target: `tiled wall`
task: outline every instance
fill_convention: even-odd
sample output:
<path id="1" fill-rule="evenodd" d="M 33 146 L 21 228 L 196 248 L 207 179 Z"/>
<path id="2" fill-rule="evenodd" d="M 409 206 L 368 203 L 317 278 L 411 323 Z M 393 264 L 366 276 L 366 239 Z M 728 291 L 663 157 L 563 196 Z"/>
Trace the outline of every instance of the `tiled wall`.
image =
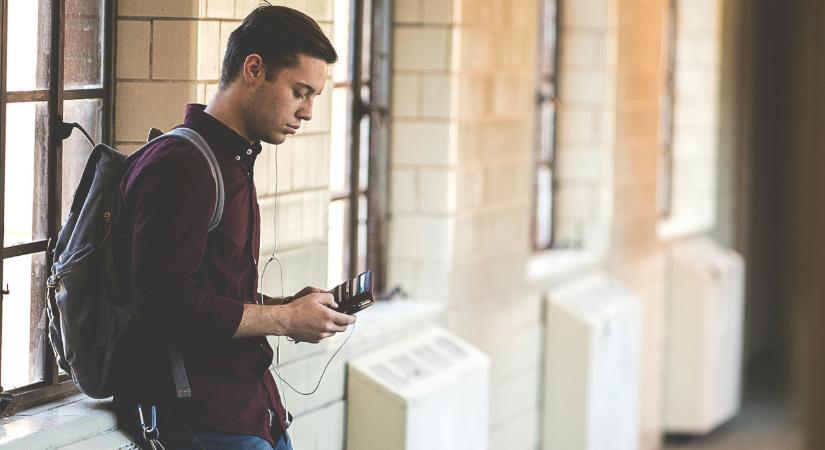
<path id="1" fill-rule="evenodd" d="M 456 132 L 452 119 L 455 97 L 452 71 L 454 23 L 453 0 L 426 1 L 420 0 L 403 0 L 394 3 L 392 122 L 390 208 L 391 212 L 388 274 L 390 286 L 399 285 L 414 296 L 441 299 L 448 295 L 448 280 L 444 275 L 451 264 L 456 205 L 456 152 L 452 141 Z"/>
<path id="2" fill-rule="evenodd" d="M 659 217 L 656 206 L 657 184 L 657 158 L 660 147 L 661 102 L 665 64 L 662 38 L 667 0 L 634 0 L 621 2 L 617 12 L 618 38 L 617 83 L 613 190 L 615 197 L 608 268 L 643 300 L 643 325 L 640 428 L 642 449 L 657 449 L 661 444 L 663 373 L 665 291 L 664 254 L 657 239 L 656 228 Z"/>
<path id="3" fill-rule="evenodd" d="M 453 72 L 457 95 L 454 111 L 456 170 L 455 256 L 451 273 L 450 303 L 447 320 L 453 330 L 466 337 L 491 357 L 490 448 L 534 448 L 538 443 L 541 318 L 540 297 L 525 289 L 525 266 L 530 253 L 530 229 L 533 156 L 538 2 L 534 0 L 462 1 L 457 9 L 454 42 Z"/>
<path id="4" fill-rule="evenodd" d="M 182 122 L 185 103 L 190 102 L 207 103 L 217 89 L 223 55 L 229 35 L 246 15 L 261 2 L 254 0 L 166 1 L 160 0 L 121 0 L 118 6 L 117 97 L 115 140 L 119 149 L 130 152 L 144 142 L 150 126 L 166 130 Z M 326 285 L 326 275 L 330 113 L 331 89 L 325 89 L 325 93 L 316 100 L 312 120 L 303 127 L 301 133 L 278 147 L 266 144 L 254 167 L 262 220 L 261 261 L 266 262 L 277 243 L 277 253 L 284 269 L 283 291 L 288 295 L 308 284 Z M 300 9 L 315 18 L 331 37 L 333 0 L 302 0 L 298 1 L 273 2 Z M 274 262 L 267 270 L 262 284 L 265 294 L 281 295 L 280 275 Z"/>
<path id="5" fill-rule="evenodd" d="M 530 248 L 529 227 L 531 193 L 537 1 L 450 1 L 404 0 L 395 3 L 393 118 L 390 266 L 390 281 L 406 287 L 414 296 L 442 300 L 447 306 L 447 326 L 492 356 L 490 448 L 534 448 L 538 445 L 540 308 L 539 294 L 530 294 L 525 287 L 525 267 Z"/>

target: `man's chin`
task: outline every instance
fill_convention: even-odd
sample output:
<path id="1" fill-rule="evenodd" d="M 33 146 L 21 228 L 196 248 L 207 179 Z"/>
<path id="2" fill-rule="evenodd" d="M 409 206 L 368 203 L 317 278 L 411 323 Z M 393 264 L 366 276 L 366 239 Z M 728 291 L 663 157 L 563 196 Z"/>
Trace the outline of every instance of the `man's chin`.
<path id="1" fill-rule="evenodd" d="M 271 136 L 270 136 L 260 139 L 264 142 L 274 145 L 279 145 L 285 142 L 287 136 L 284 134 L 276 134 Z"/>

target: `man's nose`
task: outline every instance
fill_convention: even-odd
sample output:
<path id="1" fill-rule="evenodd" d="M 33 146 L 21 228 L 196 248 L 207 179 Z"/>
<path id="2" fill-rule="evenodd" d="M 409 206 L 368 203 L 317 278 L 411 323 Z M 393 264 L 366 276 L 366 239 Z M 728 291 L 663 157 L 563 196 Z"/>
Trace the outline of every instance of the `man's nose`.
<path id="1" fill-rule="evenodd" d="M 301 106 L 296 113 L 296 117 L 304 121 L 308 121 L 311 120 L 312 116 L 313 104 L 312 100 L 309 100 Z"/>

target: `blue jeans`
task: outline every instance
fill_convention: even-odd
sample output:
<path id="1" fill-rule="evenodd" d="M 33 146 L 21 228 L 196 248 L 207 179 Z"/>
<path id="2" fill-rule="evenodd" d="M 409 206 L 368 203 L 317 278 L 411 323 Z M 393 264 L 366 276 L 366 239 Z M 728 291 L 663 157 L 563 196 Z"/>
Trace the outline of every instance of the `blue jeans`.
<path id="1" fill-rule="evenodd" d="M 168 450 L 293 450 L 291 441 L 286 433 L 279 438 L 274 447 L 266 440 L 258 436 L 235 434 L 219 431 L 187 420 L 183 420 L 167 413 L 158 414 L 158 423 L 159 441 Z M 118 410 L 119 428 L 131 435 L 135 441 L 144 448 L 150 448 L 143 438 L 142 431 L 139 426 L 136 411 L 128 410 Z"/>
<path id="2" fill-rule="evenodd" d="M 266 440 L 257 436 L 233 434 L 219 431 L 197 424 L 181 421 L 179 427 L 169 427 L 165 430 L 159 428 L 160 433 L 159 440 L 169 450 L 185 449 L 200 450 L 221 450 L 225 449 L 240 450 L 293 450 L 289 437 L 286 433 L 277 441 L 274 447 Z"/>

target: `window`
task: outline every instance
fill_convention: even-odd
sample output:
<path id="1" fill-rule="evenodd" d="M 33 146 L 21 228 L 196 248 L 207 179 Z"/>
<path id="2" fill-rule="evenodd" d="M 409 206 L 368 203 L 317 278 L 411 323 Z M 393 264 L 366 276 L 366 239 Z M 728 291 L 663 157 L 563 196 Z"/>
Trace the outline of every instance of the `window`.
<path id="1" fill-rule="evenodd" d="M 660 154 L 658 159 L 657 184 L 657 211 L 661 219 L 671 217 L 673 190 L 673 145 L 674 123 L 676 53 L 676 0 L 668 0 L 668 14 L 666 20 L 664 34 L 665 56 L 667 63 L 665 85 L 662 97 L 661 108 Z"/>
<path id="2" fill-rule="evenodd" d="M 541 7 L 539 30 L 538 81 L 535 168 L 534 182 L 535 186 L 533 211 L 534 215 L 533 226 L 533 246 L 535 250 L 543 250 L 551 248 L 554 244 L 555 224 L 554 192 L 556 169 L 556 151 L 557 62 L 558 56 L 557 41 L 558 19 L 558 0 L 543 0 Z"/>
<path id="3" fill-rule="evenodd" d="M 390 13 L 388 0 L 335 1 L 334 32 L 334 43 L 339 55 L 339 61 L 333 68 L 332 117 L 330 160 L 330 179 L 328 285 L 332 286 L 369 268 L 374 274 L 374 292 L 381 293 L 384 287 L 384 251 L 385 245 L 386 183 L 388 143 L 389 53 Z"/>
<path id="4" fill-rule="evenodd" d="M 92 147 L 79 132 L 64 141 L 59 136 L 61 122 L 78 123 L 97 141 L 112 141 L 112 100 L 111 87 L 113 39 L 114 0 L 2 0 L 2 61 L 0 68 L 0 226 L 3 238 L 0 262 L 0 355 L 0 415 L 7 415 L 20 408 L 73 392 L 74 388 L 69 377 L 57 368 L 46 334 L 45 283 L 52 260 L 46 251 L 49 240 L 55 237 L 68 212 L 71 197 Z"/>

